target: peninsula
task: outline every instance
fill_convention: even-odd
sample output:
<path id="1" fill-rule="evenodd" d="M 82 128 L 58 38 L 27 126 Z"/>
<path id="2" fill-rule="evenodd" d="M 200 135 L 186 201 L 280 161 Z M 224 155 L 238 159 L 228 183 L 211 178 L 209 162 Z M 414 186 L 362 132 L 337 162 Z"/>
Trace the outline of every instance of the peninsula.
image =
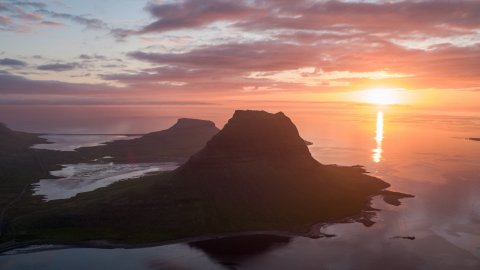
<path id="1" fill-rule="evenodd" d="M 80 194 L 71 199 L 27 204 L 20 213 L 9 221 L 3 241 L 26 241 L 39 240 L 60 242 L 104 240 L 123 243 L 151 243 L 200 236 L 255 231 L 280 231 L 298 234 L 306 234 L 313 225 L 322 222 L 326 223 L 361 215 L 367 210 L 371 212 L 370 201 L 373 196 L 383 194 L 390 185 L 377 178 L 367 175 L 360 166 L 348 167 L 320 164 L 312 156 L 292 121 L 282 113 L 273 114 L 262 111 L 236 111 L 224 128 L 210 139 L 205 146 L 175 171 L 116 183 L 94 191 Z"/>

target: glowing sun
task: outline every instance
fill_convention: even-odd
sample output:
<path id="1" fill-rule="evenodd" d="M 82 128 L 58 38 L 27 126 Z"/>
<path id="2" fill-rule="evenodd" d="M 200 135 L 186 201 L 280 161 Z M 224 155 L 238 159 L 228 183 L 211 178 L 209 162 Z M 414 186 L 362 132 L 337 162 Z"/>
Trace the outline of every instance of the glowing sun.
<path id="1" fill-rule="evenodd" d="M 403 95 L 405 91 L 404 89 L 394 88 L 376 88 L 372 89 L 368 89 L 360 92 L 360 100 L 367 103 L 381 105 L 399 104 L 404 103 L 404 97 Z"/>

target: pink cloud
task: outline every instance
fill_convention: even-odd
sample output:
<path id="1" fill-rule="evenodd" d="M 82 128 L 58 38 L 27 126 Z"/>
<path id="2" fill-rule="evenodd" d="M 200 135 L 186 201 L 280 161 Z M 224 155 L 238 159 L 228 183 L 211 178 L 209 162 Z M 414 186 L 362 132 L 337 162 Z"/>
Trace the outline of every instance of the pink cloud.
<path id="1" fill-rule="evenodd" d="M 53 21 L 42 21 L 38 23 L 37 24 L 37 25 L 44 26 L 48 26 L 61 27 L 66 26 L 62 23 Z"/>

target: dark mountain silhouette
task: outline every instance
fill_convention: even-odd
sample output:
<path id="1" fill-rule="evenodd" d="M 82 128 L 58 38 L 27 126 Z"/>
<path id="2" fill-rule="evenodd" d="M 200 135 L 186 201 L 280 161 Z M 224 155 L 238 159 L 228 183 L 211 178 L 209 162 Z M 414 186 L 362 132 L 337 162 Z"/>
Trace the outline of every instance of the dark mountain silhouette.
<path id="1" fill-rule="evenodd" d="M 223 219 L 231 219 L 232 226 L 244 220 L 261 223 L 268 221 L 276 224 L 277 228 L 283 225 L 287 228 L 289 223 L 302 221 L 306 223 L 318 220 L 334 219 L 357 213 L 368 204 L 370 196 L 378 194 L 390 185 L 381 180 L 364 174 L 364 169 L 357 167 L 324 166 L 313 158 L 295 126 L 283 113 L 272 114 L 261 111 L 236 111 L 234 115 L 220 132 L 212 138 L 202 150 L 190 158 L 188 162 L 175 171 L 177 181 L 186 183 L 192 189 L 201 191 L 200 194 L 205 194 L 204 199 L 216 205 L 217 214 Z"/>
<path id="2" fill-rule="evenodd" d="M 0 123 L 0 235 L 4 224 L 3 220 L 8 219 L 11 215 L 20 214 L 21 211 L 7 210 L 17 205 L 21 198 L 30 198 L 31 191 L 29 187 L 31 184 L 39 179 L 48 175 L 50 170 L 59 169 L 58 163 L 73 163 L 78 161 L 77 157 L 71 153 L 36 149 L 32 149 L 31 146 L 42 143 L 47 143 L 47 140 L 39 137 L 38 135 L 25 132 L 15 131 Z"/>
<path id="3" fill-rule="evenodd" d="M 118 182 L 108 187 L 81 194 L 72 199 L 31 206 L 28 213 L 14 220 L 10 237 L 19 239 L 82 240 L 107 239 L 132 242 L 152 242 L 190 237 L 249 231 L 285 231 L 304 234 L 316 223 L 333 221 L 359 215 L 366 210 L 371 210 L 370 203 L 371 196 L 380 194 L 390 185 L 381 180 L 367 175 L 361 167 L 343 167 L 332 165 L 322 165 L 313 158 L 295 126 L 283 113 L 272 114 L 262 111 L 237 111 L 220 132 L 213 136 L 203 148 L 175 171 L 134 180 Z"/>
<path id="4" fill-rule="evenodd" d="M 46 140 L 41 138 L 34 134 L 23 132 L 18 131 L 14 131 L 9 128 L 4 124 L 0 122 L 0 149 L 13 151 L 14 150 L 29 148 L 30 146 L 41 143 L 46 143 Z"/>
<path id="5" fill-rule="evenodd" d="M 94 159 L 106 156 L 111 156 L 111 161 L 136 163 L 137 162 L 172 161 L 184 161 L 193 154 L 202 148 L 209 139 L 219 131 L 219 130 L 212 121 L 185 118 L 181 118 L 171 127 L 165 130 L 149 133 L 137 139 L 113 141 L 100 146 L 79 148 L 77 151 L 83 159 Z"/>

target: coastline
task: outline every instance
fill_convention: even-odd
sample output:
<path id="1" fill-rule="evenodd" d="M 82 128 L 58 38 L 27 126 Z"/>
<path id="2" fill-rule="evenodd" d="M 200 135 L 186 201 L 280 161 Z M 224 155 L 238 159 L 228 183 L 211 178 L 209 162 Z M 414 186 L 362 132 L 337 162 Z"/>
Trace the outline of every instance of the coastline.
<path id="1" fill-rule="evenodd" d="M 37 250 L 31 252 L 62 249 L 83 248 L 110 249 L 129 249 L 146 248 L 176 244 L 219 239 L 233 237 L 257 235 L 269 235 L 287 237 L 302 237 L 314 239 L 335 237 L 336 235 L 321 232 L 322 228 L 332 225 L 358 222 L 368 226 L 364 221 L 371 217 L 373 212 L 380 211 L 371 207 L 373 197 L 379 196 L 384 197 L 383 193 L 371 197 L 369 202 L 361 212 L 355 215 L 319 222 L 306 226 L 307 229 L 303 232 L 299 231 L 295 232 L 286 230 L 259 230 L 212 234 L 207 234 L 196 236 L 160 241 L 156 241 L 148 243 L 140 243 L 116 242 L 111 240 L 105 239 L 82 241 L 68 241 L 36 240 L 21 242 L 15 242 L 15 241 L 0 243 L 0 256 L 7 256 L 15 254 L 3 254 L 13 250 L 25 248 L 33 246 L 51 245 L 54 247 Z M 24 253 L 30 253 L 28 251 Z"/>

